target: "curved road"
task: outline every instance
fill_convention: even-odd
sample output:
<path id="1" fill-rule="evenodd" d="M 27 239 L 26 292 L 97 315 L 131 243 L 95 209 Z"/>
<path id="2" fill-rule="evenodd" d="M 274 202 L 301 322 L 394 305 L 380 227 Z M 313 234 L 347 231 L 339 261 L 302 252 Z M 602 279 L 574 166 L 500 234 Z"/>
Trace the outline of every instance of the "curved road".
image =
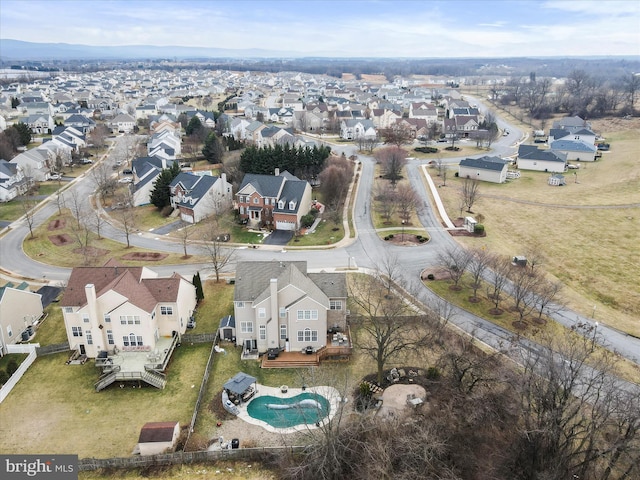
<path id="1" fill-rule="evenodd" d="M 259 249 L 239 248 L 235 250 L 235 261 L 254 260 L 306 260 L 310 270 L 356 267 L 371 270 L 378 268 L 385 257 L 393 256 L 399 264 L 400 280 L 425 306 L 432 305 L 440 299 L 420 282 L 420 274 L 427 266 L 438 264 L 438 253 L 449 246 L 458 245 L 443 227 L 429 200 L 430 196 L 425 188 L 420 167 L 427 161 L 410 160 L 407 166 L 407 176 L 412 186 L 425 202 L 417 212 L 420 221 L 431 237 L 429 242 L 411 247 L 391 245 L 380 240 L 372 224 L 370 208 L 375 162 L 371 157 L 360 156 L 361 170 L 356 199 L 353 206 L 353 220 L 357 238 L 343 240 L 335 248 L 328 250 L 299 249 L 295 250 L 273 249 L 263 245 Z M 70 269 L 41 264 L 25 255 L 21 244 L 28 235 L 28 228 L 23 219 L 14 223 L 9 231 L 0 240 L 0 250 L 2 254 L 2 268 L 15 275 L 42 281 L 65 282 L 70 273 Z M 513 340 L 513 333 L 457 307 L 453 307 L 452 323 L 495 348 L 500 349 Z M 602 325 L 597 327 L 598 341 L 630 360 L 640 363 L 640 340 Z M 131 244 L 140 248 L 182 253 L 182 244 L 160 239 L 149 233 L 141 233 L 130 237 Z M 510 128 L 510 135 L 501 138 L 493 144 L 493 154 L 506 157 L 513 153 L 523 135 L 518 129 L 501 123 L 501 127 Z M 200 270 L 204 274 L 212 271 L 207 264 L 192 264 L 151 267 L 161 275 L 177 272 L 189 276 Z M 88 198 L 95 187 L 88 174 L 72 182 L 65 192 L 67 196 L 74 188 L 82 198 Z M 553 315 L 556 320 L 568 327 L 578 322 L 591 323 L 591 320 L 565 309 Z M 56 202 L 48 201 L 41 205 L 35 216 L 36 224 L 41 224 L 57 211 Z M 103 236 L 124 242 L 124 235 L 116 228 L 108 224 L 101 232 Z M 115 138 L 111 155 L 121 155 L 123 146 L 122 138 Z M 355 147 L 333 146 L 334 150 L 349 156 L 355 152 Z M 533 343 L 520 339 L 520 348 L 528 350 L 536 349 Z M 235 270 L 235 264 L 229 264 L 225 270 L 231 272 Z M 190 252 L 195 253 L 198 245 L 190 245 Z M 460 160 L 450 159 L 452 163 Z"/>

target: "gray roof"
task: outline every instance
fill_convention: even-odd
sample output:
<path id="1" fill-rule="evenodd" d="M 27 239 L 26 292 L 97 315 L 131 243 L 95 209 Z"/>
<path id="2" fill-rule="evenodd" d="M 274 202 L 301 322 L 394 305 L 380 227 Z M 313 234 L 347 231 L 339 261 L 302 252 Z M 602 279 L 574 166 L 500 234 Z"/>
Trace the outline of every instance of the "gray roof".
<path id="1" fill-rule="evenodd" d="M 562 150 L 578 152 L 594 153 L 597 151 L 597 147 L 578 140 L 558 140 L 551 143 L 550 146 L 552 150 Z"/>
<path id="2" fill-rule="evenodd" d="M 196 175 L 186 172 L 180 172 L 169 185 L 172 190 L 179 184 L 185 189 L 185 194 L 182 201 L 175 204 L 180 205 L 190 208 L 197 204 L 205 195 L 216 182 L 220 178 L 209 175 Z"/>
<path id="3" fill-rule="evenodd" d="M 282 175 L 277 176 L 271 175 L 258 174 L 246 173 L 240 186 L 239 191 L 249 184 L 253 186 L 259 195 L 263 197 L 278 197 L 282 187 L 283 182 L 287 179 Z"/>
<path id="4" fill-rule="evenodd" d="M 240 372 L 231 379 L 224 384 L 224 389 L 230 391 L 235 394 L 240 395 L 244 393 L 252 384 L 256 382 L 256 378 L 249 375 L 243 372 Z"/>
<path id="5" fill-rule="evenodd" d="M 520 145 L 518 152 L 518 157 L 521 159 L 525 159 L 545 161 L 553 161 L 566 163 L 567 158 L 567 154 L 546 149 L 540 149 L 536 146 L 530 145 Z"/>
<path id="6" fill-rule="evenodd" d="M 481 169 L 485 170 L 502 171 L 505 165 L 509 163 L 509 160 L 504 160 L 498 157 L 484 156 L 480 158 L 467 158 L 460 161 L 460 166 Z"/>
<path id="7" fill-rule="evenodd" d="M 220 319 L 219 328 L 230 327 L 234 329 L 236 325 L 235 321 L 235 317 L 231 315 L 228 315 Z"/>

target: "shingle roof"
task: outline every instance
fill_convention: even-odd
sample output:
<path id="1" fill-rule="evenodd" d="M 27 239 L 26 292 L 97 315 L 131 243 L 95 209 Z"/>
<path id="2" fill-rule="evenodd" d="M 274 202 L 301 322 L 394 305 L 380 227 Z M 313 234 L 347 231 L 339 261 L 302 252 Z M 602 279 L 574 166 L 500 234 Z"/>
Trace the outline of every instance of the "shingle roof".
<path id="1" fill-rule="evenodd" d="M 552 150 L 562 150 L 578 152 L 583 152 L 594 153 L 597 151 L 597 147 L 578 140 L 558 140 L 551 143 L 550 146 Z"/>
<path id="2" fill-rule="evenodd" d="M 565 163 L 567 157 L 566 153 L 559 152 L 555 152 L 551 150 L 545 149 L 540 149 L 536 146 L 530 145 L 520 145 L 518 152 L 518 157 L 521 159 L 527 159 L 545 161 L 553 161 Z"/>
<path id="3" fill-rule="evenodd" d="M 173 436 L 177 421 L 171 422 L 150 422 L 145 424 L 142 428 L 139 436 L 138 443 L 161 442 L 170 442 L 173 440 Z"/>
<path id="4" fill-rule="evenodd" d="M 485 156 L 480 158 L 467 158 L 460 161 L 460 166 L 487 170 L 500 171 L 504 168 L 505 165 L 509 163 L 508 160 L 504 160 L 498 157 L 493 157 Z"/>

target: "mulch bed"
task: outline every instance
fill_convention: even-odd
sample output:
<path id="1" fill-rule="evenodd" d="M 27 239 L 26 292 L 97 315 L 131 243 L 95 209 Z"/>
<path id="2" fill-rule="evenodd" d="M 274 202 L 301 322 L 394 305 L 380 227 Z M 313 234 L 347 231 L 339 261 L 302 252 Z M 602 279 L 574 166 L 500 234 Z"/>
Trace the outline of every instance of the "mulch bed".
<path id="1" fill-rule="evenodd" d="M 433 281 L 438 280 L 447 280 L 451 278 L 450 273 L 446 269 L 439 267 L 432 267 L 424 270 L 421 274 L 421 280 L 429 280 Z M 433 275 L 433 278 L 429 278 L 429 275 Z"/>
<path id="2" fill-rule="evenodd" d="M 48 229 L 50 231 L 64 228 L 66 225 L 66 219 L 57 219 L 49 222 Z"/>
<path id="3" fill-rule="evenodd" d="M 410 243 L 419 244 L 421 243 L 417 237 L 418 236 L 414 234 L 404 233 L 405 234 L 399 233 L 401 234 L 394 234 L 393 238 L 384 241 L 390 243 L 394 244 L 399 245 Z M 425 243 L 424 240 L 422 243 Z"/>
<path id="4" fill-rule="evenodd" d="M 465 230 L 449 230 L 450 235 L 455 236 L 479 237 L 486 237 L 486 231 L 484 231 L 480 234 L 476 234 Z M 455 226 L 459 228 L 464 226 L 464 217 L 459 217 L 451 221 Z"/>
<path id="5" fill-rule="evenodd" d="M 68 235 L 66 234 L 60 234 L 56 235 L 53 235 L 48 237 L 51 242 L 56 246 L 63 246 L 74 243 L 73 239 Z"/>
<path id="6" fill-rule="evenodd" d="M 155 252 L 133 252 L 120 257 L 124 260 L 128 260 L 151 261 L 158 261 L 162 260 L 168 256 L 168 254 L 159 253 Z"/>

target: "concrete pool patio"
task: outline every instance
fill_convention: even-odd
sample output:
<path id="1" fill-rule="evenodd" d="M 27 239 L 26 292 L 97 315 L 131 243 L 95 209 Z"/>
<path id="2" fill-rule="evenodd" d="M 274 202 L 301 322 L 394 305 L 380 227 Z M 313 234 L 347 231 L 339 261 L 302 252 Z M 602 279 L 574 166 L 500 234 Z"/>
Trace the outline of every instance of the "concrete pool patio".
<path id="1" fill-rule="evenodd" d="M 322 423 L 333 418 L 338 409 L 341 397 L 337 389 L 329 386 L 325 386 L 307 387 L 305 391 L 301 388 L 295 388 L 287 387 L 287 391 L 284 394 L 281 387 L 272 387 L 260 384 L 256 384 L 256 393 L 250 401 L 236 406 L 240 412 L 236 417 L 250 424 L 259 426 L 272 433 L 287 434 L 293 433 L 305 430 L 319 428 L 314 424 L 302 424 L 291 427 L 283 428 L 274 427 L 266 422 L 249 416 L 247 405 L 256 398 L 263 396 L 271 396 L 279 398 L 291 398 L 304 393 L 314 393 L 323 396 L 329 403 L 329 414 L 320 422 Z"/>

